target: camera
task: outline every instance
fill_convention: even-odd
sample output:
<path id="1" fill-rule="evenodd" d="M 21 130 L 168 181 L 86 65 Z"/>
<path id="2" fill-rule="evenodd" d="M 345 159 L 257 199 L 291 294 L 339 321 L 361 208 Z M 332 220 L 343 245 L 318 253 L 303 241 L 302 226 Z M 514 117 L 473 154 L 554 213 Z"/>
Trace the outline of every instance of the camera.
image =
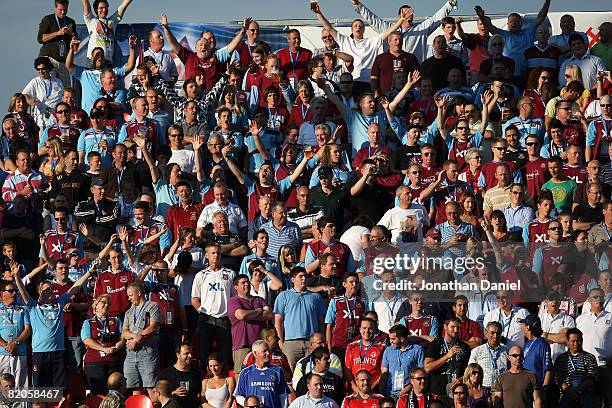
<path id="1" fill-rule="evenodd" d="M 370 172 L 370 174 L 377 175 L 375 174 L 380 174 L 382 172 L 380 167 L 378 166 L 372 166 Z"/>

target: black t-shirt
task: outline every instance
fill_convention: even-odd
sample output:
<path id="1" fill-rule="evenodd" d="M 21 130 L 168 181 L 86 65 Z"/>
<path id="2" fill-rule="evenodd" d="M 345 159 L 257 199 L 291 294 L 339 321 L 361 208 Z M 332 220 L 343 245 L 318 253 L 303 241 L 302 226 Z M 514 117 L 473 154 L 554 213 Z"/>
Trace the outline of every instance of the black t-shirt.
<path id="1" fill-rule="evenodd" d="M 457 378 L 462 376 L 468 364 L 471 350 L 467 344 L 461 341 L 457 341 L 457 345 L 463 350 L 456 354 L 436 370 L 429 373 L 429 380 L 432 393 L 442 395 L 446 395 L 446 385 L 453 381 Z M 430 358 L 437 360 L 447 353 L 453 346 L 440 339 L 436 338 L 433 342 L 429 343 L 425 354 L 425 358 Z"/>
<path id="2" fill-rule="evenodd" d="M 412 146 L 402 145 L 395 152 L 394 161 L 395 165 L 395 169 L 399 171 L 408 169 L 410 165 L 415 164 L 419 164 L 422 162 L 421 157 L 421 153 L 419 145 Z"/>
<path id="3" fill-rule="evenodd" d="M 189 386 L 189 394 L 185 397 L 175 397 L 176 401 L 178 401 L 183 408 L 199 406 L 200 402 L 198 396 L 201 392 L 202 382 L 202 375 L 199 370 L 192 368 L 188 371 L 179 371 L 173 365 L 160 372 L 158 379 L 168 380 L 172 392 L 173 391 L 180 387 L 181 382 L 188 382 Z"/>
<path id="4" fill-rule="evenodd" d="M 573 212 L 573 217 L 576 221 L 583 222 L 592 222 L 599 223 L 603 221 L 602 203 L 597 203 L 595 207 L 591 207 L 587 202 L 583 202 L 576 207 Z"/>
<path id="5" fill-rule="evenodd" d="M 324 395 L 334 400 L 339 405 L 341 405 L 345 395 L 344 385 L 342 379 L 337 375 L 329 371 L 327 371 L 323 376 L 323 383 Z M 306 394 L 308 392 L 306 379 L 306 375 L 303 375 L 296 386 L 296 396 L 299 397 Z"/>
<path id="6" fill-rule="evenodd" d="M 465 67 L 460 59 L 449 54 L 442 58 L 438 59 L 432 56 L 424 61 L 421 66 L 421 72 L 425 72 L 432 79 L 433 89 L 436 91 L 449 85 L 447 80 L 448 72 L 453 68 L 458 68 L 464 77 L 466 73 Z"/>
<path id="7" fill-rule="evenodd" d="M 390 207 L 392 203 L 390 197 L 386 188 L 378 184 L 371 185 L 366 184 L 360 193 L 356 196 L 352 197 L 351 202 L 353 210 L 353 214 L 359 214 L 368 216 L 374 223 L 378 222 Z M 376 206 L 372 204 L 376 202 Z"/>

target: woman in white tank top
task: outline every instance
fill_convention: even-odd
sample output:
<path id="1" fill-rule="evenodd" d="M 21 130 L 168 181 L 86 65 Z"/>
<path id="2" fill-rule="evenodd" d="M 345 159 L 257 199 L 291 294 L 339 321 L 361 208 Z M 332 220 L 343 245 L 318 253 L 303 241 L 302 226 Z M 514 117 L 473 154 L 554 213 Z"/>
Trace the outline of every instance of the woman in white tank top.
<path id="1" fill-rule="evenodd" d="M 202 407 L 207 408 L 231 408 L 234 399 L 233 394 L 236 387 L 236 380 L 230 376 L 227 368 L 220 354 L 216 353 L 212 353 L 207 360 L 207 369 L 206 376 L 202 382 L 203 398 L 203 402 Z"/>

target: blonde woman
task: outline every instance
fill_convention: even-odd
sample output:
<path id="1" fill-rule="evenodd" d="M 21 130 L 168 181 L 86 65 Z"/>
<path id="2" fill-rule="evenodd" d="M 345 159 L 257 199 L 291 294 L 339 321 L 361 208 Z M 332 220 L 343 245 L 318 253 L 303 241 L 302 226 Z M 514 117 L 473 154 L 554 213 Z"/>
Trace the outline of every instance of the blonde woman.
<path id="1" fill-rule="evenodd" d="M 108 392 L 107 385 L 108 376 L 115 371 L 121 371 L 123 367 L 123 349 L 125 345 L 125 340 L 121 338 L 122 322 L 118 317 L 108 317 L 111 304 L 111 297 L 107 294 L 103 294 L 94 300 L 92 307 L 94 313 L 92 317 L 84 321 L 80 335 L 86 347 L 84 358 L 84 371 L 92 394 L 103 395 Z"/>
<path id="2" fill-rule="evenodd" d="M 290 274 L 293 267 L 298 266 L 304 267 L 304 263 L 299 261 L 294 247 L 290 245 L 284 245 L 280 247 L 278 257 L 279 264 L 279 268 L 281 273 L 281 279 L 283 284 L 287 289 L 292 287 Z M 315 225 L 312 226 L 315 228 Z"/>
<path id="3" fill-rule="evenodd" d="M 464 383 L 468 386 L 468 406 L 471 408 L 490 408 L 492 405 L 490 389 L 482 386 L 483 376 L 483 369 L 478 363 L 470 363 L 466 368 L 463 378 Z"/>
<path id="4" fill-rule="evenodd" d="M 63 171 L 63 160 L 62 153 L 63 151 L 61 139 L 54 135 L 45 142 L 45 147 L 47 154 L 47 156 L 41 164 L 39 168 L 39 171 L 46 176 L 49 181 L 52 181 L 54 177 Z"/>
<path id="5" fill-rule="evenodd" d="M 575 80 L 579 82 L 584 86 L 581 69 L 578 66 L 573 64 L 566 65 L 564 76 L 567 84 Z M 585 88 L 581 96 L 576 102 L 580 107 L 580 111 L 584 111 L 590 101 L 591 95 L 590 90 Z M 567 85 L 561 89 L 560 93 L 561 97 L 566 91 Z"/>

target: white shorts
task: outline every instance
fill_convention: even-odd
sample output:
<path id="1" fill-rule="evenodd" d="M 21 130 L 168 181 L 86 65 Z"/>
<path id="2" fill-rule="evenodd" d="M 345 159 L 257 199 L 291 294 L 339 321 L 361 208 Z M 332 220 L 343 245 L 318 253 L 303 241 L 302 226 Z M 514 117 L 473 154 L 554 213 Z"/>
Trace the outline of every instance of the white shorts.
<path id="1" fill-rule="evenodd" d="M 27 356 L 6 356 L 0 355 L 0 374 L 7 373 L 11 373 L 15 378 L 15 384 L 17 388 L 24 388 L 28 387 L 28 371 Z"/>

